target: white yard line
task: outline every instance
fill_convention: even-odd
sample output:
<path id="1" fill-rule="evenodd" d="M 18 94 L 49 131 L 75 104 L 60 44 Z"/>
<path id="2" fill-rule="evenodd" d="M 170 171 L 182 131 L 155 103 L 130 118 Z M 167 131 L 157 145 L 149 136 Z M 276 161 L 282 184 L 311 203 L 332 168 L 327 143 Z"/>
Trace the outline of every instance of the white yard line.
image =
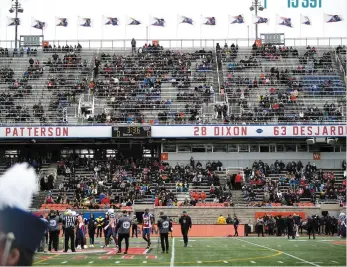
<path id="1" fill-rule="evenodd" d="M 279 263 L 283 264 L 283 262 L 281 261 L 276 261 Z"/>
<path id="2" fill-rule="evenodd" d="M 249 261 L 254 264 L 257 262 L 253 261 Z"/>
<path id="3" fill-rule="evenodd" d="M 144 264 L 148 263 L 146 262 L 148 261 L 143 261 Z"/>
<path id="4" fill-rule="evenodd" d="M 114 262 L 117 264 L 118 264 L 121 262 L 119 261 Z"/>
<path id="5" fill-rule="evenodd" d="M 68 261 L 63 261 L 62 264 L 66 264 L 67 262 Z"/>
<path id="6" fill-rule="evenodd" d="M 202 262 L 201 261 L 197 261 L 197 263 L 201 264 Z"/>
<path id="7" fill-rule="evenodd" d="M 339 263 L 336 261 L 330 261 L 333 263 Z"/>
<path id="8" fill-rule="evenodd" d="M 94 262 L 94 261 L 90 261 L 89 264 L 95 263 Z"/>
<path id="9" fill-rule="evenodd" d="M 170 267 L 174 267 L 175 250 L 175 237 L 173 237 L 172 242 L 171 257 L 170 263 Z"/>
<path id="10" fill-rule="evenodd" d="M 283 251 L 280 251 L 281 252 L 285 255 L 286 255 L 297 260 L 304 262 L 313 266 L 320 267 L 320 266 L 312 262 L 307 261 L 295 256 L 290 254 Z M 262 245 L 257 244 L 252 242 L 246 241 L 242 239 L 237 238 L 237 240 L 250 244 L 256 246 L 264 248 L 277 252 L 280 252 L 278 251 L 280 250 L 276 250 Z"/>
<path id="11" fill-rule="evenodd" d="M 227 264 L 229 262 L 227 261 L 222 261 Z"/>

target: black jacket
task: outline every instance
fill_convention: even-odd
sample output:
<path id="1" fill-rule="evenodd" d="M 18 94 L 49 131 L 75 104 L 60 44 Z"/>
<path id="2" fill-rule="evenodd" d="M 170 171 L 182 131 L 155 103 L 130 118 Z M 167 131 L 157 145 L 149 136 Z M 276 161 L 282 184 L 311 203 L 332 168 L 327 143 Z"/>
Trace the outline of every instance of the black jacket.
<path id="1" fill-rule="evenodd" d="M 315 219 L 313 218 L 309 218 L 307 222 L 307 228 L 310 229 L 315 229 L 317 227 L 317 223 Z"/>
<path id="2" fill-rule="evenodd" d="M 187 230 L 192 228 L 192 222 L 190 216 L 186 215 L 188 216 L 181 216 L 179 220 L 179 222 L 181 226 L 182 229 Z"/>
<path id="3" fill-rule="evenodd" d="M 293 218 L 287 218 L 286 221 L 287 228 L 290 230 L 293 230 L 294 225 L 294 221 Z"/>
<path id="4" fill-rule="evenodd" d="M 88 231 L 91 232 L 95 232 L 95 231 L 97 224 L 97 223 L 94 218 L 90 218 L 88 222 Z"/>

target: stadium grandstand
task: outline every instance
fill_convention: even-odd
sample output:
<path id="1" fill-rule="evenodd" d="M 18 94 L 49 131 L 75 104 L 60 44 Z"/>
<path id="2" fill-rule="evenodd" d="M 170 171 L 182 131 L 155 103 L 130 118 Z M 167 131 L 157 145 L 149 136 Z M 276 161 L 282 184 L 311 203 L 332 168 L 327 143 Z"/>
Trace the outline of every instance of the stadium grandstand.
<path id="1" fill-rule="evenodd" d="M 260 34 L 261 38 L 170 39 L 75 40 L 45 40 L 42 22 L 36 21 L 43 35 L 21 36 L 20 40 L 0 41 L 0 175 L 19 163 L 28 162 L 37 172 L 39 190 L 33 197 L 30 212 L 49 221 L 59 216 L 58 235 L 53 236 L 51 224 L 34 259 L 34 265 L 78 265 L 103 266 L 116 265 L 137 266 L 141 265 L 176 266 L 238 265 L 247 266 L 346 266 L 346 260 L 346 121 L 346 37 L 326 38 L 284 38 L 284 34 Z M 106 236 L 110 220 L 118 217 L 122 211 L 127 213 L 136 229 L 131 235 L 130 244 L 128 255 L 117 255 L 116 236 Z M 67 233 L 67 219 L 72 211 L 76 211 L 76 251 L 66 253 L 65 238 L 55 248 L 55 240 Z M 172 223 L 169 255 L 161 254 L 160 231 L 157 221 L 167 216 Z M 153 216 L 151 241 L 142 241 L 148 211 Z M 193 225 L 189 233 L 189 243 L 183 242 L 182 237 L 186 213 L 190 216 Z M 312 244 L 307 235 L 313 231 L 317 234 L 317 242 Z M 82 238 L 78 235 L 82 225 L 87 229 Z M 215 23 L 214 16 L 203 23 Z M 157 23 L 164 23 L 164 19 L 155 19 Z M 86 17 L 82 23 L 92 23 Z M 20 8 L 15 0 L 14 10 Z M 259 2 L 252 3 L 257 10 Z M 58 23 L 68 23 L 61 18 Z"/>

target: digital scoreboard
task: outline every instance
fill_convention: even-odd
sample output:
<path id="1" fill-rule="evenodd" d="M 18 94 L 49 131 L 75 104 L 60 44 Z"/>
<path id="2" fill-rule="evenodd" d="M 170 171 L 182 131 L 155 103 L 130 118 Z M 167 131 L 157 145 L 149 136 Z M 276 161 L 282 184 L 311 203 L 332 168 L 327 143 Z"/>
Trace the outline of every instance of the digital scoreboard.
<path id="1" fill-rule="evenodd" d="M 286 2 L 287 8 L 322 8 L 322 0 L 283 0 L 281 1 Z M 265 9 L 269 8 L 269 3 L 270 3 L 275 0 L 263 0 L 263 4 Z M 281 0 L 276 0 L 276 2 L 280 1 Z M 270 5 L 271 7 L 271 4 Z"/>
<path id="2" fill-rule="evenodd" d="M 151 127 L 149 126 L 116 126 L 112 127 L 112 138 L 151 138 Z"/>

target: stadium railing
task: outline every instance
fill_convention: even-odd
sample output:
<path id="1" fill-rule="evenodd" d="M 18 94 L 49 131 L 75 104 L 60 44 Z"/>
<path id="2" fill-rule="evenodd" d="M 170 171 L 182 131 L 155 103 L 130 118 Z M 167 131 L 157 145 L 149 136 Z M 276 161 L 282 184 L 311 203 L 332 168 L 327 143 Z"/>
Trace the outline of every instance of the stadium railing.
<path id="1" fill-rule="evenodd" d="M 196 48 L 209 47 L 214 48 L 217 43 L 223 44 L 226 43 L 234 43 L 240 46 L 248 47 L 252 46 L 255 40 L 254 38 L 227 38 L 223 39 L 158 39 L 160 45 L 167 48 Z M 62 46 L 63 45 L 74 45 L 80 44 L 84 49 L 107 48 L 109 49 L 118 48 L 131 51 L 131 39 L 102 39 L 104 40 L 97 39 L 83 40 L 72 39 L 68 40 L 44 40 L 49 42 L 50 45 Z M 347 37 L 308 37 L 306 38 L 285 38 L 285 46 L 297 46 L 299 45 L 304 46 L 312 45 L 310 46 L 335 46 L 347 44 Z M 0 47 L 13 49 L 15 45 L 13 40 L 0 40 Z M 152 42 L 152 39 L 136 39 L 137 47 L 139 47 Z"/>

